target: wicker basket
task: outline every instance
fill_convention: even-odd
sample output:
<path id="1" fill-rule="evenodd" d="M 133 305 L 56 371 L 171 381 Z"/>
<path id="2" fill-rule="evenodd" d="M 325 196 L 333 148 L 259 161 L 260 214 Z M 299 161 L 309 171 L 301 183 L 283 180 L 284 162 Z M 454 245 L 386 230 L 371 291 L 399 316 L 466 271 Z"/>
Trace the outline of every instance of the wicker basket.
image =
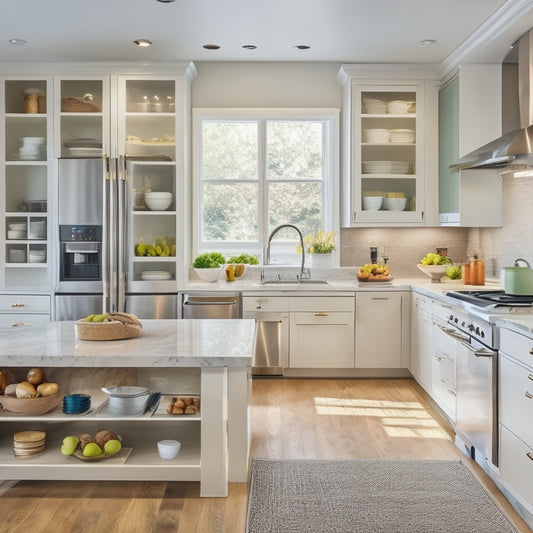
<path id="1" fill-rule="evenodd" d="M 141 325 L 133 324 L 125 324 L 121 322 L 106 322 L 100 323 L 77 321 L 75 327 L 76 337 L 81 340 L 98 341 L 117 340 L 137 337 L 141 335 L 142 327 Z"/>
<path id="2" fill-rule="evenodd" d="M 74 97 L 62 97 L 61 100 L 61 112 L 77 112 L 81 113 L 90 112 L 100 112 L 102 108 L 98 106 L 98 101 L 96 104 L 86 101 L 82 98 Z"/>
<path id="3" fill-rule="evenodd" d="M 53 395 L 34 398 L 18 398 L 14 395 L 4 395 L 0 396 L 0 403 L 5 410 L 16 413 L 35 415 L 38 415 L 46 413 L 56 408 L 62 400 L 62 394 L 57 393 Z"/>

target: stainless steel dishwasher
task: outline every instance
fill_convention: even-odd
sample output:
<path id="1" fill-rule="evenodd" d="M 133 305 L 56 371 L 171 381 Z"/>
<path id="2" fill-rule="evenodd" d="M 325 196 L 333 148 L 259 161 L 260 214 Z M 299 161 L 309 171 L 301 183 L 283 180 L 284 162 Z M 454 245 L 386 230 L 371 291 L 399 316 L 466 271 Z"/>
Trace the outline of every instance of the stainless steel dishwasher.
<path id="1" fill-rule="evenodd" d="M 180 318 L 187 319 L 237 319 L 242 318 L 242 302 L 240 293 L 231 293 L 185 292 L 180 294 Z"/>

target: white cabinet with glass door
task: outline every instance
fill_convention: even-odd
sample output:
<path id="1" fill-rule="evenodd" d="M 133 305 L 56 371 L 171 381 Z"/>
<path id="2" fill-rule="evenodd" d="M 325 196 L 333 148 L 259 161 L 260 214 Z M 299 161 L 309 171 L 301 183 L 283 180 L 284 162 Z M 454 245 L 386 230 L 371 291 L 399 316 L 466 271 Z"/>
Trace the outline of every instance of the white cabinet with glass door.
<path id="1" fill-rule="evenodd" d="M 1 288 L 5 290 L 27 289 L 49 291 L 51 283 L 50 272 L 50 246 L 52 201 L 48 141 L 51 137 L 52 129 L 47 111 L 50 98 L 50 78 L 21 78 L 13 79 L 3 78 L 1 90 L 3 106 L 1 116 L 4 139 L 2 153 L 1 188 L 3 192 L 3 199 L 0 211 L 3 215 L 0 223 L 2 244 L 0 254 Z"/>
<path id="2" fill-rule="evenodd" d="M 375 78 L 355 77 L 359 70 L 346 66 L 341 69 L 344 81 L 344 114 L 343 145 L 345 149 L 342 162 L 343 200 L 343 226 L 379 226 L 402 225 L 408 226 L 429 225 L 436 221 L 437 193 L 437 93 L 436 82 L 425 79 L 407 78 L 407 66 L 402 73 L 397 67 L 398 80 L 382 79 L 376 74 Z"/>

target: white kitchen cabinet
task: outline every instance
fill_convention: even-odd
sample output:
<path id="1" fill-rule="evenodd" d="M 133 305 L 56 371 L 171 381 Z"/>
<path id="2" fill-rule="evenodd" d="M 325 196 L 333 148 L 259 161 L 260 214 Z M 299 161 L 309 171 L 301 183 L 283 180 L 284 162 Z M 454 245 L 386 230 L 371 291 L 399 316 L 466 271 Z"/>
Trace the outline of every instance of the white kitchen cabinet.
<path id="1" fill-rule="evenodd" d="M 435 225 L 437 221 L 437 96 L 437 73 L 432 69 L 418 69 L 414 71 L 407 66 L 370 66 L 344 65 L 339 72 L 339 78 L 344 87 L 342 145 L 342 226 L 414 226 Z M 367 206 L 368 197 L 375 198 L 382 197 L 381 206 Z"/>
<path id="2" fill-rule="evenodd" d="M 461 66 L 456 76 L 445 84 L 439 91 L 439 203 L 440 223 L 444 226 L 487 227 L 500 227 L 502 223 L 502 181 L 499 172 L 495 170 L 476 170 L 450 171 L 449 166 L 463 156 L 499 137 L 502 131 L 501 98 L 501 64 L 471 64 Z"/>
<path id="3" fill-rule="evenodd" d="M 408 368 L 407 348 L 409 341 L 409 325 L 408 312 L 410 296 L 408 292 L 378 291 L 361 291 L 356 294 L 355 363 L 356 368 Z"/>
<path id="4" fill-rule="evenodd" d="M 28 326 L 36 323 L 49 322 L 51 318 L 51 296 L 44 294 L 24 294 L 10 293 L 8 294 L 0 294 L 0 327 L 4 328 Z"/>
<path id="5" fill-rule="evenodd" d="M 530 422 L 533 405 L 533 338 L 521 334 L 505 328 L 500 328 L 499 373 L 499 442 L 500 446 L 499 455 L 499 468 L 501 479 L 505 486 L 532 517 L 533 515 L 533 489 L 530 481 L 533 475 L 533 430 Z"/>
<path id="6" fill-rule="evenodd" d="M 415 292 L 412 295 L 411 320 L 412 331 L 411 335 L 410 370 L 413 375 L 420 385 L 428 392 L 431 390 L 431 370 L 433 353 L 432 346 L 432 300 Z"/>
<path id="7" fill-rule="evenodd" d="M 354 298 L 341 296 L 315 297 L 290 297 L 290 335 L 289 368 L 354 368 Z"/>
<path id="8" fill-rule="evenodd" d="M 1 126 L 4 136 L 4 148 L 1 163 L 0 186 L 3 198 L 0 207 L 1 220 L 0 251 L 0 289 L 9 290 L 31 289 L 36 290 L 49 290 L 51 283 L 51 256 L 50 239 L 53 234 L 52 223 L 52 186 L 51 153 L 47 145 L 52 136 L 52 126 L 48 111 L 51 103 L 51 78 L 3 78 L 0 90 L 0 99 L 3 103 L 0 115 Z"/>

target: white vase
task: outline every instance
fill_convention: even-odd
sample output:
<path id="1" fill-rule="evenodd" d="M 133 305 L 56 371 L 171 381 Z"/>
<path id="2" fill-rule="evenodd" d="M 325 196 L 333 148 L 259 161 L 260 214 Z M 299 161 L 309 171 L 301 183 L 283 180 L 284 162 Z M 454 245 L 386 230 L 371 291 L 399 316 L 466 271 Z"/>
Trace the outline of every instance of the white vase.
<path id="1" fill-rule="evenodd" d="M 322 253 L 324 254 L 316 253 L 310 253 L 310 263 L 311 267 L 316 268 L 333 268 L 333 253 Z"/>

